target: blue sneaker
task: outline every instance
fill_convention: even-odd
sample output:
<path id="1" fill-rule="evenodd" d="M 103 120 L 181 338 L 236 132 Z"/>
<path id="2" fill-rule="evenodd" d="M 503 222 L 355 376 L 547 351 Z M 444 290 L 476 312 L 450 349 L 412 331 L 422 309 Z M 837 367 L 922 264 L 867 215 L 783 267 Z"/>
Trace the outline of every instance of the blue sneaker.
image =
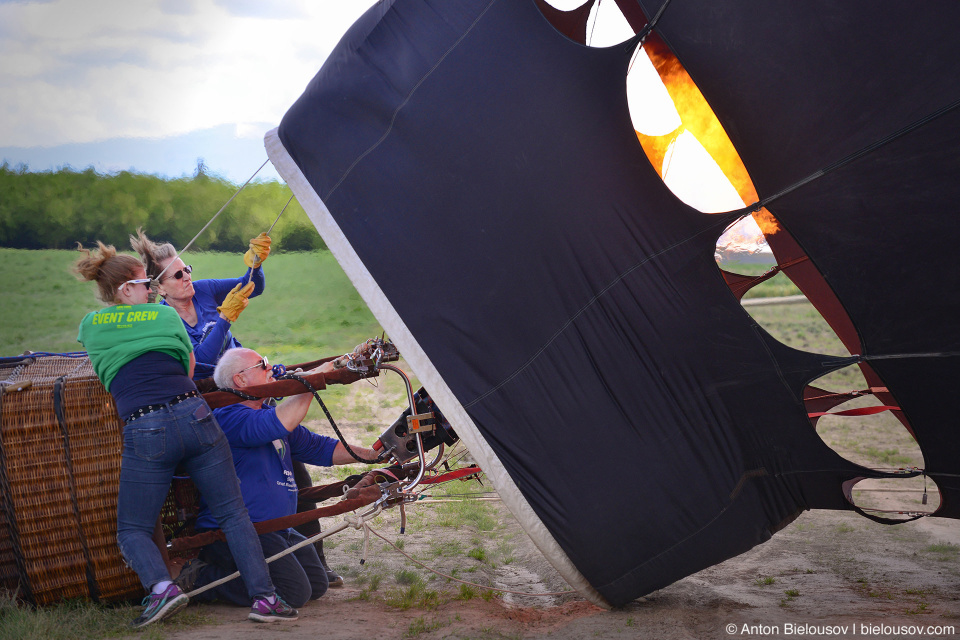
<path id="1" fill-rule="evenodd" d="M 251 620 L 259 622 L 271 622 L 294 621 L 298 619 L 299 615 L 297 610 L 289 605 L 281 598 L 274 594 L 276 601 L 271 604 L 267 598 L 262 596 L 255 598 L 248 617 Z"/>
<path id="2" fill-rule="evenodd" d="M 190 600 L 175 584 L 171 584 L 161 594 L 149 594 L 142 602 L 145 608 L 141 615 L 131 622 L 131 627 L 140 628 L 170 616 L 186 606 Z"/>

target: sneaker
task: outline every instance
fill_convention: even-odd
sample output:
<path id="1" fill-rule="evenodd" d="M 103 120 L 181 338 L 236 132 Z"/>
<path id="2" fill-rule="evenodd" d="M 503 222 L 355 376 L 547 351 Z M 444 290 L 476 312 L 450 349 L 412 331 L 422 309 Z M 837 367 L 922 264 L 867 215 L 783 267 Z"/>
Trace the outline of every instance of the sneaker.
<path id="1" fill-rule="evenodd" d="M 298 619 L 299 615 L 297 610 L 289 605 L 280 597 L 276 595 L 276 602 L 272 604 L 268 601 L 266 597 L 262 596 L 255 598 L 248 617 L 252 621 L 263 622 L 293 621 Z"/>
<path id="2" fill-rule="evenodd" d="M 134 629 L 143 627 L 168 617 L 188 605 L 189 598 L 175 584 L 171 584 L 160 594 L 149 594 L 142 602 L 145 608 L 141 615 L 132 621 L 131 625 Z"/>
<path id="3" fill-rule="evenodd" d="M 209 564 L 199 559 L 192 559 L 183 566 L 178 576 L 173 581 L 179 588 L 183 592 L 188 593 L 192 591 L 197 587 L 202 569 Z"/>
<path id="4" fill-rule="evenodd" d="M 343 586 L 344 582 L 343 577 L 334 571 L 329 569 L 327 569 L 328 584 L 329 588 L 339 588 Z"/>

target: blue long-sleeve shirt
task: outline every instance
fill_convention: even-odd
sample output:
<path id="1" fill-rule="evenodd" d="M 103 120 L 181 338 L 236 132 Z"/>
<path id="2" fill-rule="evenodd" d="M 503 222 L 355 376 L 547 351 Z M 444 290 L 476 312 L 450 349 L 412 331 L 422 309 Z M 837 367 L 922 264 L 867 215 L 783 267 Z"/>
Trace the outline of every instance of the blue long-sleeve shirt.
<path id="1" fill-rule="evenodd" d="M 217 309 L 231 290 L 246 279 L 246 275 L 235 279 L 204 279 L 193 282 L 195 292 L 193 300 L 198 319 L 196 325 L 191 326 L 183 319 L 183 324 L 193 345 L 197 364 L 193 378 L 197 380 L 211 376 L 215 365 L 226 350 L 242 346 L 230 332 L 231 322 L 221 317 Z M 260 295 L 265 290 L 265 277 L 261 266 L 252 270 L 251 279 L 255 286 L 250 298 Z"/>
<path id="2" fill-rule="evenodd" d="M 240 403 L 214 410 L 214 414 L 229 442 L 244 501 L 252 521 L 257 522 L 290 515 L 296 513 L 298 491 L 294 477 L 292 463 L 293 459 L 318 466 L 332 466 L 332 455 L 339 440 L 313 433 L 301 425 L 289 433 L 276 415 L 276 408 L 264 406 L 256 410 Z M 196 526 L 202 529 L 218 528 L 217 522 L 201 497 L 200 508 Z"/>

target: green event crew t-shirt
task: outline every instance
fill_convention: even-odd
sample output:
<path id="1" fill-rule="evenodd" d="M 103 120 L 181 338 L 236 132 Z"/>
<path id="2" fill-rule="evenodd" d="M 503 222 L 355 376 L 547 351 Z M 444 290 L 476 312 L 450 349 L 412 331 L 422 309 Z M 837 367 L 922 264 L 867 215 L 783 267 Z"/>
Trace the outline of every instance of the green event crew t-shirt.
<path id="1" fill-rule="evenodd" d="M 163 352 L 180 361 L 184 368 L 184 376 L 189 370 L 189 357 L 193 348 L 179 315 L 172 307 L 154 304 L 112 306 L 87 314 L 80 324 L 77 338 L 87 351 L 95 372 L 108 391 L 115 376 L 122 366 L 145 353 L 156 351 Z"/>

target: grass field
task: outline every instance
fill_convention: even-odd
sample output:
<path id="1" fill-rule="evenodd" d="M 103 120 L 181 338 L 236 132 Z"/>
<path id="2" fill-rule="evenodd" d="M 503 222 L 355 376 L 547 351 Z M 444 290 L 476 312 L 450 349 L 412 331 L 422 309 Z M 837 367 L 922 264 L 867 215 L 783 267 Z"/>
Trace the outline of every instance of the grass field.
<path id="1" fill-rule="evenodd" d="M 259 350 L 273 360 L 294 363 L 349 350 L 358 342 L 379 332 L 379 326 L 330 253 L 321 252 L 273 254 L 265 264 L 266 290 L 259 298 L 253 298 L 232 329 L 241 342 Z M 4 328 L 0 335 L 0 355 L 15 355 L 25 351 L 70 351 L 83 349 L 76 341 L 77 326 L 85 314 L 103 306 L 95 297 L 95 284 L 76 280 L 70 270 L 79 253 L 54 249 L 33 251 L 1 248 L 0 255 L 4 276 L 0 282 L 0 322 Z M 239 277 L 246 272 L 241 255 L 225 253 L 199 253 L 184 255 L 185 262 L 194 266 L 194 279 Z"/>

